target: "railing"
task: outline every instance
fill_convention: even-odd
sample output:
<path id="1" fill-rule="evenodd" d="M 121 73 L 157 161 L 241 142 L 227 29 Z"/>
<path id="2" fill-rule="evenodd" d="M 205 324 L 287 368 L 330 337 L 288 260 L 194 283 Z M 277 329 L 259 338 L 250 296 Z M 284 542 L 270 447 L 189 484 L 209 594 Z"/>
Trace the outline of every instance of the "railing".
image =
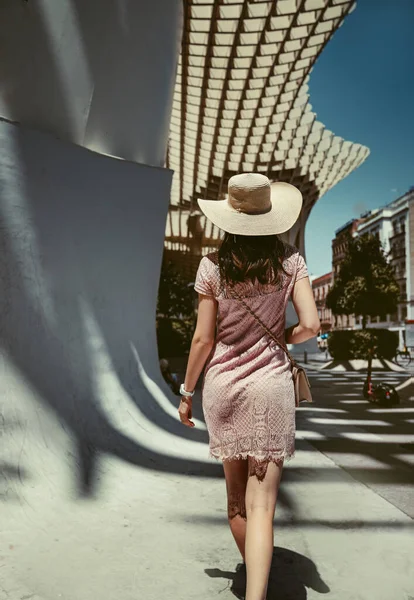
<path id="1" fill-rule="evenodd" d="M 399 238 L 405 238 L 405 229 L 400 232 L 394 233 L 393 234 L 393 235 L 389 237 L 389 239 L 390 243 L 395 240 Z"/>
<path id="2" fill-rule="evenodd" d="M 406 255 L 406 251 L 405 247 L 403 248 L 401 248 L 391 249 L 390 253 L 392 258 L 391 260 L 393 260 L 405 257 Z"/>

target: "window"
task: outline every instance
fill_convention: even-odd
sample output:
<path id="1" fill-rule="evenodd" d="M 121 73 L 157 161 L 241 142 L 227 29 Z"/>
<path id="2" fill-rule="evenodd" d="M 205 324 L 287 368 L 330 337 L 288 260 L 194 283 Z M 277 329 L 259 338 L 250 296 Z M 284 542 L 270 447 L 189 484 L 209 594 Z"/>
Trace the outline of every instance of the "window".
<path id="1" fill-rule="evenodd" d="M 393 234 L 394 236 L 398 234 L 400 231 L 400 224 L 396 219 L 392 224 L 393 230 Z"/>

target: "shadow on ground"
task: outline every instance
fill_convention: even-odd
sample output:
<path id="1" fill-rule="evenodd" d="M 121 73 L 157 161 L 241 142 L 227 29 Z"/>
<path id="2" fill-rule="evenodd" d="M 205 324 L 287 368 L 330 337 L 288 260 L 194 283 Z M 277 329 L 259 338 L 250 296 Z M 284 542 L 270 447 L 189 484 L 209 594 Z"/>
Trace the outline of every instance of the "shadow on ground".
<path id="1" fill-rule="evenodd" d="M 272 563 L 269 578 L 267 600 L 307 600 L 307 588 L 323 594 L 330 592 L 330 588 L 322 579 L 315 564 L 308 558 L 296 552 L 285 548 L 275 547 L 273 553 Z M 224 571 L 217 569 L 205 569 L 206 574 L 210 577 L 228 579 L 231 583 L 231 591 L 237 598 L 241 599 L 245 598 L 246 584 L 245 572 L 241 569 L 236 569 L 236 572 Z"/>
<path id="2" fill-rule="evenodd" d="M 170 457 L 168 447 L 157 452 L 139 442 L 139 433 L 133 437 L 121 430 L 111 416 L 117 414 L 130 420 L 115 393 L 105 400 L 111 403 L 108 411 L 96 386 L 94 356 L 104 347 L 110 359 L 106 371 L 112 371 L 129 398 L 137 407 L 137 417 L 176 438 L 184 438 L 207 443 L 207 434 L 204 430 L 190 431 L 160 405 L 156 397 L 164 394 L 156 356 L 155 319 L 158 267 L 161 260 L 162 244 L 157 258 L 152 263 L 139 259 L 143 248 L 151 246 L 152 229 L 138 220 L 140 195 L 136 193 L 137 181 L 153 187 L 155 195 L 168 196 L 169 184 L 163 171 L 155 179 L 151 169 L 123 161 L 117 161 L 57 140 L 49 136 L 3 122 L 1 126 L 1 166 L 0 179 L 3 195 L 0 217 L 0 278 L 2 290 L 0 297 L 0 349 L 33 392 L 26 396 L 35 403 L 38 421 L 43 423 L 45 414 L 54 414 L 56 429 L 64 428 L 73 440 L 79 492 L 82 496 L 94 494 L 100 456 L 109 454 L 146 469 L 207 477 L 222 477 L 222 467 L 185 457 Z M 89 328 L 93 321 L 103 341 L 91 337 Z M 12 388 L 8 400 L 9 412 L 13 412 L 13 394 L 21 393 Z M 147 212 L 148 219 L 155 218 L 157 207 L 155 203 Z M 114 201 L 112 191 L 123 188 L 125 192 Z M 136 348 L 142 365 L 139 369 L 131 347 Z M 157 388 L 154 393 L 149 390 L 142 374 Z M 164 223 L 159 223 L 159 234 L 162 241 Z"/>
<path id="3" fill-rule="evenodd" d="M 3 458 L 0 462 L 0 501 L 17 500 L 20 498 L 16 487 L 16 482 L 22 484 L 24 480 L 28 479 L 29 477 L 27 470 L 22 464 L 21 459 L 17 462 L 11 462 Z M 16 419 L 10 419 L 5 417 L 2 412 L 2 408 L 0 404 L 0 448 L 6 435 L 11 433 L 15 430 L 20 428 L 24 425 Z"/>

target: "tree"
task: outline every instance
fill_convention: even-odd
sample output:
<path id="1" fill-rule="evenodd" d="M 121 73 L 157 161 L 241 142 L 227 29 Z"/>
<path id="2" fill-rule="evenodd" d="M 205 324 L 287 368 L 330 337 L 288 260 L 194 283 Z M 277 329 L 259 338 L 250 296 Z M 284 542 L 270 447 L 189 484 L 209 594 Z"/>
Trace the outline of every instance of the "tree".
<path id="1" fill-rule="evenodd" d="M 194 309 L 194 296 L 192 288 L 176 269 L 172 263 L 163 261 L 161 271 L 158 295 L 157 314 L 165 318 L 173 318 L 192 317 Z"/>
<path id="2" fill-rule="evenodd" d="M 379 239 L 373 235 L 367 234 L 360 237 L 352 238 L 349 234 L 347 242 L 347 255 L 340 267 L 339 273 L 335 276 L 334 283 L 327 296 L 327 305 L 335 315 L 362 315 L 362 329 L 366 329 L 368 315 L 372 317 L 394 313 L 397 309 L 400 293 L 399 286 L 395 278 L 393 267 L 389 264 L 387 257 Z"/>
<path id="3" fill-rule="evenodd" d="M 158 292 L 157 313 L 157 333 L 158 349 L 161 357 L 182 355 L 189 347 L 194 326 L 194 290 L 169 261 L 163 261 Z"/>

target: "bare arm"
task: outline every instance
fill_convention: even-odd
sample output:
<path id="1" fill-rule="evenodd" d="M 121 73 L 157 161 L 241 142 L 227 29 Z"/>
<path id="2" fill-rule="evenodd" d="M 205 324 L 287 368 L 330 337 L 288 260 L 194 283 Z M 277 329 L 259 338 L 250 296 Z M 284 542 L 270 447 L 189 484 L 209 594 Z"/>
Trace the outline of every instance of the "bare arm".
<path id="1" fill-rule="evenodd" d="M 184 385 L 185 389 L 190 392 L 194 390 L 202 370 L 214 344 L 217 313 L 217 302 L 213 297 L 200 294 L 199 300 L 197 326 L 192 341 L 188 362 Z"/>
<path id="2" fill-rule="evenodd" d="M 292 300 L 294 307 L 299 319 L 299 323 L 288 328 L 285 333 L 286 342 L 290 344 L 296 344 L 304 342 L 316 336 L 320 328 L 320 323 L 314 298 L 309 279 L 308 277 L 304 277 L 295 283 L 292 294 Z"/>

